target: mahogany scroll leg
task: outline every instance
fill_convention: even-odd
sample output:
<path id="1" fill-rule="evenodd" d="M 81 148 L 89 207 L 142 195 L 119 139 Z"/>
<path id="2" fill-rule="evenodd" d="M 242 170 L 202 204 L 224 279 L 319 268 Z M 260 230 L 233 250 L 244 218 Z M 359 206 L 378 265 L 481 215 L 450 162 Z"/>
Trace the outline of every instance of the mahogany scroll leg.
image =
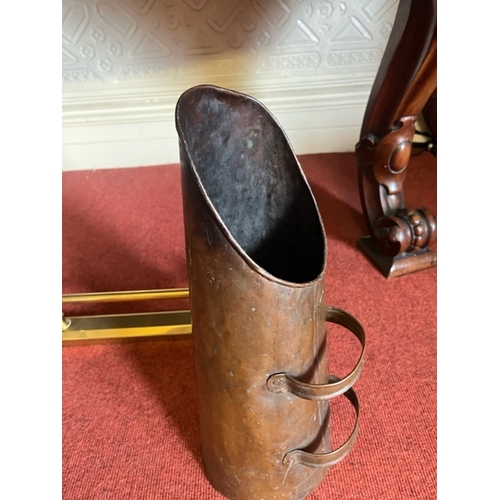
<path id="1" fill-rule="evenodd" d="M 401 0 L 391 35 L 367 105 L 360 140 L 356 147 L 356 158 L 362 209 L 371 235 L 358 241 L 359 247 L 387 278 L 391 278 L 433 267 L 437 262 L 437 255 L 428 248 L 436 239 L 436 220 L 424 207 L 413 210 L 406 209 L 403 187 L 407 167 L 410 159 L 416 120 L 437 84 L 437 63 L 436 0 Z"/>

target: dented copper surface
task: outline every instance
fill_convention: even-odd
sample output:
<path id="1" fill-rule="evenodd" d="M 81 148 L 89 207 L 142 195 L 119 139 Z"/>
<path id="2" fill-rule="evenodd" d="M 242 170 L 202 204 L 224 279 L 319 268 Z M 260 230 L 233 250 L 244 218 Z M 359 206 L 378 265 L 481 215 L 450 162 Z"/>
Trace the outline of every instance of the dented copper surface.
<path id="1" fill-rule="evenodd" d="M 326 257 L 326 239 L 318 208 L 298 162 L 282 129 L 266 108 L 249 96 L 215 86 L 203 85 L 188 90 L 179 99 L 176 110 L 176 125 L 179 136 L 185 228 L 202 453 L 206 477 L 216 489 L 232 500 L 303 499 L 319 485 L 329 468 L 348 453 L 356 438 L 358 423 L 344 445 L 336 451 L 331 448 L 329 399 L 344 394 L 358 411 L 358 401 L 351 387 L 361 372 L 364 352 L 364 331 L 356 319 L 342 311 L 325 305 L 324 281 Z M 363 347 L 360 358 L 352 372 L 342 381 L 327 372 L 325 320 L 341 324 L 357 336 Z"/>

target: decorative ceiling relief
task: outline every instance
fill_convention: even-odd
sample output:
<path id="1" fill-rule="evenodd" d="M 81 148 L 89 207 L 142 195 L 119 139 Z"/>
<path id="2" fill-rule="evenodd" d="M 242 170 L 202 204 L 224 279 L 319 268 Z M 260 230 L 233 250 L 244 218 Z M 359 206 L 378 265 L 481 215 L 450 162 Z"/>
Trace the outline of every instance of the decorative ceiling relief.
<path id="1" fill-rule="evenodd" d="M 100 0 L 63 0 L 62 21 L 62 75 L 64 84 L 99 82 L 105 84 L 129 80 L 154 79 L 172 79 L 182 76 L 193 77 L 207 75 L 265 75 L 272 74 L 272 78 L 330 75 L 338 76 L 365 73 L 374 74 L 379 64 L 391 29 L 397 6 L 397 0 Z"/>

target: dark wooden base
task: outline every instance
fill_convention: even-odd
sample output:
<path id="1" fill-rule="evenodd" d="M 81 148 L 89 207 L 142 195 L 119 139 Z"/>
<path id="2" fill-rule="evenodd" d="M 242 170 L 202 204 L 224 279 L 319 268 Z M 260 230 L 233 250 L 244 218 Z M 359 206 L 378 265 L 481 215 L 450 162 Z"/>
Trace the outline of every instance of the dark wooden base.
<path id="1" fill-rule="evenodd" d="M 437 0 L 400 0 L 392 31 L 370 94 L 356 150 L 356 160 L 362 209 L 371 238 L 361 240 L 359 247 L 386 277 L 401 276 L 435 266 L 437 257 L 429 248 L 437 239 L 437 225 L 435 217 L 423 207 L 415 209 L 405 206 L 404 183 L 410 161 L 416 121 L 437 86 Z"/>
<path id="2" fill-rule="evenodd" d="M 370 237 L 363 237 L 357 242 L 360 249 L 379 270 L 386 278 L 394 278 L 434 267 L 437 265 L 437 254 L 428 249 L 413 253 L 404 253 L 394 257 L 384 254 L 375 241 Z"/>

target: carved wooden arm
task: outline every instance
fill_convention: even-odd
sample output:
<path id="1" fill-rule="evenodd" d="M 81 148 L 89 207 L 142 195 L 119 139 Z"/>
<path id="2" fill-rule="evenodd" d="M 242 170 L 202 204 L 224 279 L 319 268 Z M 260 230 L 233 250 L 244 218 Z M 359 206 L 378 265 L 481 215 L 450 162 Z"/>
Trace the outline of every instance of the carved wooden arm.
<path id="1" fill-rule="evenodd" d="M 401 0 L 397 12 L 393 29 L 370 95 L 356 152 L 362 209 L 371 235 L 359 240 L 359 246 L 386 277 L 394 277 L 428 268 L 436 265 L 437 255 L 428 248 L 436 239 L 436 220 L 424 207 L 409 211 L 405 203 L 403 185 L 411 153 L 416 120 L 437 84 L 437 47 L 436 0 Z"/>

